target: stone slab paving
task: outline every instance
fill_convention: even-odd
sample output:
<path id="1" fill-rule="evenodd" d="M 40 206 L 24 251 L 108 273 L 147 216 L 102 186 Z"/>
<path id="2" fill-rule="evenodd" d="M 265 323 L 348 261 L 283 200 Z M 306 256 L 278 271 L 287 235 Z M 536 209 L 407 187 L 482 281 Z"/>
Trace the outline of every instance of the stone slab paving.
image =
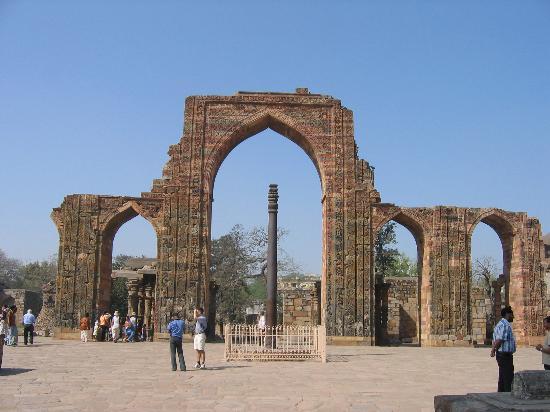
<path id="1" fill-rule="evenodd" d="M 3 368 L 0 372 L 0 411 L 67 411 L 130 410 L 252 411 L 256 410 L 269 411 L 432 411 L 434 394 L 463 394 L 471 392 L 491 392 L 495 390 L 498 373 L 495 360 L 489 357 L 489 348 L 348 347 L 330 346 L 328 363 L 315 362 L 223 362 L 223 344 L 207 344 L 207 370 L 193 370 L 194 354 L 191 343 L 184 343 L 188 372 L 171 372 L 168 343 L 82 343 L 74 341 L 62 341 L 38 337 L 34 346 L 5 347 Z M 516 370 L 541 369 L 540 353 L 531 348 L 520 348 L 515 358 Z"/>

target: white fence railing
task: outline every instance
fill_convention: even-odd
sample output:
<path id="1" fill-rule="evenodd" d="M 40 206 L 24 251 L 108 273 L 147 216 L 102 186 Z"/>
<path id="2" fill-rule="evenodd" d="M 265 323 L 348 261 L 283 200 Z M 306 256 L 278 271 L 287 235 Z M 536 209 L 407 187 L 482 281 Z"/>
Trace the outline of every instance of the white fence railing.
<path id="1" fill-rule="evenodd" d="M 262 361 L 275 360 L 299 360 L 316 359 L 326 362 L 326 330 L 324 326 L 304 326 L 282 325 L 260 329 L 256 325 L 228 324 L 224 328 L 225 348 L 224 355 L 225 361 L 238 360 L 258 360 Z"/>

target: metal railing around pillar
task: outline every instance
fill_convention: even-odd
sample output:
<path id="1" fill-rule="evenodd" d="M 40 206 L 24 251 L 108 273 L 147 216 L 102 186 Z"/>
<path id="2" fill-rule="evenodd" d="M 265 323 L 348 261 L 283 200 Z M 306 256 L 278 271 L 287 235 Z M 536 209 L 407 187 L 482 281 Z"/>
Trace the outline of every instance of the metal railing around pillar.
<path id="1" fill-rule="evenodd" d="M 227 324 L 224 328 L 225 347 L 224 354 L 225 361 L 240 360 L 255 360 L 259 361 L 282 360 L 302 360 L 315 359 L 326 363 L 326 331 L 324 326 L 305 326 L 281 325 L 260 329 L 257 325 Z"/>

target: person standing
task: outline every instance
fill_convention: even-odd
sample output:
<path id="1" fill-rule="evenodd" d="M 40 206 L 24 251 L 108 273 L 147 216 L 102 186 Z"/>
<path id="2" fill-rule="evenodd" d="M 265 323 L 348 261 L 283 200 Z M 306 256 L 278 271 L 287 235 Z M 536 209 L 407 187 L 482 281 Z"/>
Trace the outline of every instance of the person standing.
<path id="1" fill-rule="evenodd" d="M 84 317 L 80 320 L 81 341 L 86 343 L 88 340 L 88 335 L 90 327 L 90 322 L 89 313 L 85 313 Z"/>
<path id="2" fill-rule="evenodd" d="M 511 389 L 514 376 L 513 354 L 516 352 L 516 343 L 511 324 L 513 322 L 514 316 L 511 306 L 507 306 L 501 310 L 502 318 L 495 327 L 493 333 L 493 342 L 490 356 L 496 358 L 499 369 L 498 392 L 511 392 Z"/>
<path id="3" fill-rule="evenodd" d="M 183 320 L 181 320 L 179 314 L 174 314 L 170 323 L 168 324 L 167 329 L 170 334 L 170 348 L 172 371 L 177 371 L 176 358 L 176 351 L 177 351 L 179 362 L 181 372 L 182 371 L 186 371 L 185 359 L 184 358 L 182 345 L 183 335 L 185 324 Z"/>
<path id="4" fill-rule="evenodd" d="M 7 323 L 9 331 L 8 340 L 8 346 L 16 346 L 18 342 L 18 333 L 16 321 L 16 317 L 17 307 L 13 304 L 9 309 L 7 313 Z"/>
<path id="5" fill-rule="evenodd" d="M 36 320 L 35 316 L 32 314 L 32 310 L 28 309 L 26 314 L 25 314 L 23 318 L 24 334 L 24 345 L 27 345 L 30 339 L 30 343 L 32 346 L 33 342 L 34 327 Z M 30 334 L 30 338 L 29 340 L 29 336 Z"/>
<path id="6" fill-rule="evenodd" d="M 98 333 L 99 325 L 99 321 L 96 319 L 94 326 L 93 332 L 92 335 L 92 339 L 93 341 L 97 341 L 98 339 Z"/>
<path id="7" fill-rule="evenodd" d="M 197 363 L 195 364 L 195 368 L 200 369 L 205 369 L 205 348 L 207 325 L 207 320 L 204 314 L 204 309 L 201 307 L 197 307 L 194 311 L 194 318 L 196 322 L 195 326 L 194 337 L 194 348 L 197 353 Z"/>
<path id="8" fill-rule="evenodd" d="M 7 311 L 2 310 L 0 314 L 0 369 L 1 371 L 2 363 L 4 342 L 7 332 L 8 332 L 7 327 L 6 317 L 7 315 Z"/>
<path id="9" fill-rule="evenodd" d="M 542 355 L 542 361 L 545 370 L 550 370 L 550 316 L 544 317 L 543 323 L 545 334 L 544 344 L 539 344 L 536 346 L 536 350 L 540 351 Z"/>
<path id="10" fill-rule="evenodd" d="M 104 314 L 100 317 L 99 322 L 100 332 L 99 341 L 105 341 L 106 336 L 108 336 L 109 320 L 108 312 L 104 312 Z"/>
<path id="11" fill-rule="evenodd" d="M 111 321 L 111 328 L 112 338 L 114 343 L 117 343 L 120 336 L 120 318 L 118 310 L 115 310 L 114 314 Z"/>

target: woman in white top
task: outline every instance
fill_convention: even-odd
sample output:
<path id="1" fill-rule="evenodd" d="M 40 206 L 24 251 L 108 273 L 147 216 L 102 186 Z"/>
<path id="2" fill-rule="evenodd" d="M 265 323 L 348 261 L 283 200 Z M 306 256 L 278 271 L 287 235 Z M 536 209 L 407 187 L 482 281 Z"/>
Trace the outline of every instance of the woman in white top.
<path id="1" fill-rule="evenodd" d="M 6 313 L 2 311 L 1 313 L 0 311 L 0 370 L 1 370 L 3 354 L 4 340 L 8 331 L 7 324 L 7 323 L 4 318 L 5 314 Z"/>
<path id="2" fill-rule="evenodd" d="M 550 370 L 550 316 L 548 316 L 544 319 L 543 323 L 545 334 L 544 344 L 537 344 L 536 349 L 542 353 L 542 361 L 545 370 Z"/>

